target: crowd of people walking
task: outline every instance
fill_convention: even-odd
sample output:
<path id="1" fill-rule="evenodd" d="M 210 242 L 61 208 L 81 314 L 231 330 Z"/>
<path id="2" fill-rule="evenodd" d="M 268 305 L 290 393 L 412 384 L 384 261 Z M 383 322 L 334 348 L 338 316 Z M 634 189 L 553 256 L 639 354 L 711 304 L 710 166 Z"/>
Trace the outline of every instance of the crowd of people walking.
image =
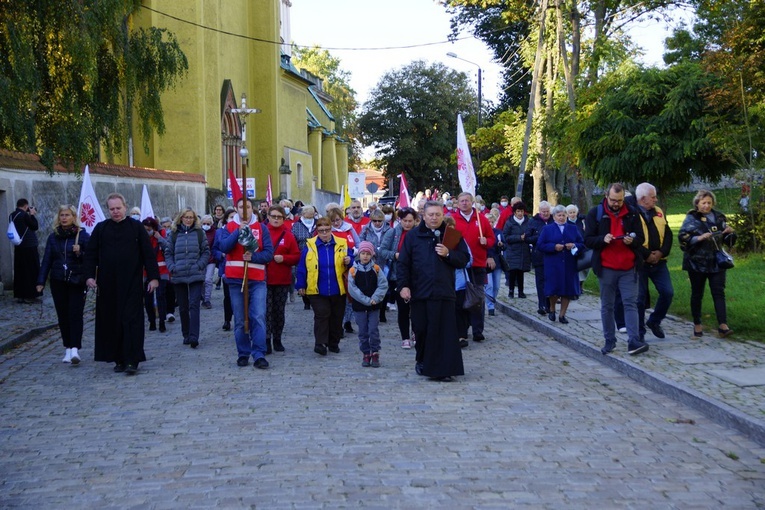
<path id="1" fill-rule="evenodd" d="M 115 192 L 107 197 L 108 219 L 98 224 L 90 235 L 81 227 L 75 206 L 59 206 L 40 264 L 37 244 L 38 212 L 23 198 L 9 218 L 21 241 L 15 247 L 14 297 L 21 303 L 33 302 L 49 284 L 65 350 L 64 363 L 78 364 L 81 360 L 84 298 L 88 290 L 97 291 L 94 360 L 114 363 L 114 372 L 135 374 L 144 360 L 144 330 L 165 332 L 179 310 L 182 344 L 195 349 L 200 346 L 200 308 L 213 308 L 213 290 L 223 288 L 223 332 L 233 331 L 237 366 L 268 369 L 267 355 L 288 350 L 283 341 L 286 304 L 302 297 L 304 309 L 313 311 L 313 351 L 320 356 L 340 352 L 341 338 L 357 332 L 362 367 L 381 367 L 380 323 L 387 322 L 386 310 L 396 310 L 400 347 L 414 350 L 415 373 L 445 382 L 464 374 L 461 348 L 484 339 L 485 318 L 493 315 L 503 276 L 509 299 L 526 299 L 525 275 L 533 269 L 538 313 L 564 326 L 569 323 L 569 304 L 583 292 L 583 281 L 591 267 L 599 282 L 604 355 L 616 348 L 616 331 L 624 326 L 631 356 L 647 352 L 646 332 L 664 339 L 662 325 L 675 295 L 666 262 L 674 240 L 664 212 L 657 205 L 656 187 L 642 182 L 631 196 L 621 183 L 609 184 L 602 201 L 581 216 L 577 207 L 540 202 L 534 215 L 520 199 L 504 197 L 491 207 L 469 193 L 420 200 L 412 207 L 390 208 L 371 204 L 365 213 L 357 200 L 345 209 L 331 202 L 320 215 L 314 206 L 285 200 L 273 205 L 241 198 L 229 210 L 217 204 L 210 215 L 186 208 L 171 217 L 140 219 L 140 209 L 130 210 L 123 196 Z M 698 192 L 677 236 L 690 283 L 694 338 L 702 337 L 701 306 L 705 285 L 709 284 L 721 338 L 730 335 L 725 300 L 726 265 L 719 260 L 720 247 L 733 245 L 736 237 L 724 214 L 715 209 L 715 194 L 705 190 Z M 646 319 L 649 281 L 658 293 L 652 312 Z"/>

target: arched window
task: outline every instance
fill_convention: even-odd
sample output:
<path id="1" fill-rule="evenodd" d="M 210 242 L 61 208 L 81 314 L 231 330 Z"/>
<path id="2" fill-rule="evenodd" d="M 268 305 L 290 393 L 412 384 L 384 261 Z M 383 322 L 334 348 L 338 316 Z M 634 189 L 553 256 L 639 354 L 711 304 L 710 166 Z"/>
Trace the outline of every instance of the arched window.
<path id="1" fill-rule="evenodd" d="M 298 162 L 296 166 L 297 176 L 297 186 L 299 187 L 303 187 L 304 185 L 304 176 L 303 167 L 302 163 Z"/>

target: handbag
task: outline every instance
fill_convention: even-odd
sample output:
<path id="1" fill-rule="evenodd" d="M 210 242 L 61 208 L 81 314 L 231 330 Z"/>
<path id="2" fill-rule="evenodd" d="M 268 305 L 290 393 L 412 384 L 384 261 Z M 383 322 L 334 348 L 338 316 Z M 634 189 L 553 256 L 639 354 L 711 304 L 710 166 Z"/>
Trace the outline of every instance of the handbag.
<path id="1" fill-rule="evenodd" d="M 470 281 L 467 270 L 463 269 L 465 276 L 465 298 L 463 304 L 463 309 L 470 310 L 481 307 L 483 305 L 485 294 L 482 287 L 474 284 Z"/>
<path id="2" fill-rule="evenodd" d="M 718 245 L 715 239 L 715 246 L 717 247 L 717 251 L 715 253 L 715 258 L 718 268 L 725 270 L 734 268 L 734 260 L 732 256 L 722 247 Z"/>
<path id="3" fill-rule="evenodd" d="M 577 261 L 577 271 L 581 271 L 589 269 L 592 267 L 592 263 L 593 249 L 587 249 L 585 250 L 580 250 L 576 257 Z"/>

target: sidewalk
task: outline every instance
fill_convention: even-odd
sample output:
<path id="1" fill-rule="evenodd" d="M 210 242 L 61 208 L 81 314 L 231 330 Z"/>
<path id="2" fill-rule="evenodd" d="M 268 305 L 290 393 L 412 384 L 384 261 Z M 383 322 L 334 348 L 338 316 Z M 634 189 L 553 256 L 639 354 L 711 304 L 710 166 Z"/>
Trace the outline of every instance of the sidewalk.
<path id="1" fill-rule="evenodd" d="M 497 309 L 512 318 L 550 336 L 559 342 L 624 374 L 648 388 L 696 409 L 717 422 L 736 429 L 761 444 L 765 444 L 765 344 L 741 339 L 734 335 L 725 340 L 718 338 L 716 330 L 706 324 L 702 339 L 691 339 L 693 327 L 691 322 L 670 315 L 661 324 L 667 338 L 659 339 L 647 331 L 645 339 L 650 345 L 650 351 L 633 357 L 627 354 L 627 335 L 617 333 L 617 349 L 606 357 L 599 352 L 604 343 L 601 324 L 599 295 L 584 294 L 570 304 L 566 316 L 570 322 L 566 325 L 550 321 L 547 316 L 537 315 L 537 298 L 533 275 L 529 272 L 525 279 L 525 299 L 509 298 L 503 281 L 497 300 Z"/>

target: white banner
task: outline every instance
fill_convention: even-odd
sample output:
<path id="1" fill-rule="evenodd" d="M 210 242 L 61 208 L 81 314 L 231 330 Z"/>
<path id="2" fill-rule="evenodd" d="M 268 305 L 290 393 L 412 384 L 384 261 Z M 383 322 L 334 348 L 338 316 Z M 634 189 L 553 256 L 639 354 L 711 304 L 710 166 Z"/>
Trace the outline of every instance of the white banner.
<path id="1" fill-rule="evenodd" d="M 472 160 L 464 131 L 463 123 L 460 114 L 458 114 L 457 137 L 457 155 L 458 175 L 461 188 L 463 192 L 468 192 L 475 196 L 476 178 Z"/>
<path id="2" fill-rule="evenodd" d="M 147 187 L 145 184 L 143 186 L 141 204 L 141 220 L 151 217 L 152 218 L 156 217 L 154 213 Z"/>
<path id="3" fill-rule="evenodd" d="M 349 194 L 353 199 L 357 199 L 363 197 L 366 192 L 366 184 L 365 180 L 366 176 L 364 172 L 348 172 L 348 188 Z"/>
<path id="4" fill-rule="evenodd" d="M 94 191 L 89 174 L 89 166 L 86 165 L 83 177 L 83 182 L 78 207 L 81 226 L 90 234 L 93 230 L 96 224 L 106 219 Z"/>

